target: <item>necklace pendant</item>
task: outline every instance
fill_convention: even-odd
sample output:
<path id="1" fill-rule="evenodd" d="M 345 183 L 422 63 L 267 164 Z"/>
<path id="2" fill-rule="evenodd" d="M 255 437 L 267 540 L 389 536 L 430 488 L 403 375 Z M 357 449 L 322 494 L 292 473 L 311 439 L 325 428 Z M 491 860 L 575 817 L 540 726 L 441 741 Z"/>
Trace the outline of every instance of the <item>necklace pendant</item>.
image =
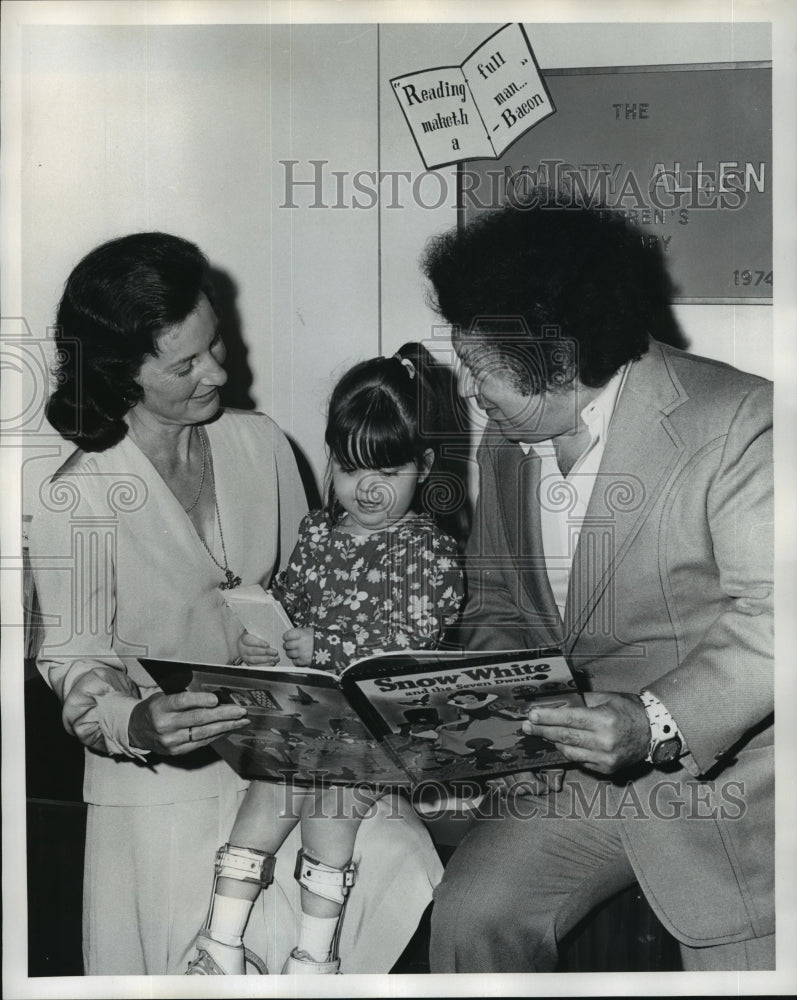
<path id="1" fill-rule="evenodd" d="M 221 582 L 219 585 L 219 589 L 224 590 L 231 590 L 241 585 L 242 581 L 240 576 L 234 575 L 232 571 L 228 568 L 224 570 L 226 577 L 226 581 Z"/>

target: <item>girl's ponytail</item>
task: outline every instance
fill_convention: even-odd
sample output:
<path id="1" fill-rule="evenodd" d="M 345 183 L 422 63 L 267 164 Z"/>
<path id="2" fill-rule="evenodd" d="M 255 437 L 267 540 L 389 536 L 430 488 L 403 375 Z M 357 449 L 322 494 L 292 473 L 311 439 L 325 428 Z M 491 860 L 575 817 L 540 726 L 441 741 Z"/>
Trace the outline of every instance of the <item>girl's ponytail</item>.
<path id="1" fill-rule="evenodd" d="M 432 517 L 440 528 L 464 545 L 470 525 L 468 478 L 470 439 L 467 411 L 456 390 L 456 380 L 451 369 L 439 363 L 421 343 L 410 342 L 403 345 L 394 356 L 395 361 L 406 369 L 406 377 L 416 385 L 418 437 L 436 454 L 430 474 L 422 486 L 421 508 Z"/>

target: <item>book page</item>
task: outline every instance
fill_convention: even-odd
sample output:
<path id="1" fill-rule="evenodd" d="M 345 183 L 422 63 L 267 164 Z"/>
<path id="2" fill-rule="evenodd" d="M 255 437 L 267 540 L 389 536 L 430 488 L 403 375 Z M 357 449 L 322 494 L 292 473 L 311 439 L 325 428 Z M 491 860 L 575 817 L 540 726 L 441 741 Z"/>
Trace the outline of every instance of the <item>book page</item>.
<path id="1" fill-rule="evenodd" d="M 325 671 L 295 668 L 289 669 L 173 662 L 144 658 L 140 662 L 167 694 L 183 690 L 215 693 L 220 704 L 236 704 L 246 708 L 249 725 L 220 737 L 211 745 L 241 777 L 276 781 L 295 780 L 302 784 L 408 784 L 408 778 L 362 721 L 340 688 L 335 675 Z"/>
<path id="2" fill-rule="evenodd" d="M 430 169 L 467 159 L 493 157 L 497 155 L 486 133 L 472 96 L 459 67 L 444 67 L 414 73 L 391 79 L 393 91 L 406 118 L 426 168 Z"/>
<path id="3" fill-rule="evenodd" d="M 515 140 L 541 121 L 555 112 L 555 108 L 538 68 L 528 39 L 521 25 L 513 23 L 505 26 L 485 41 L 462 65 L 463 74 L 469 85 L 497 157 L 501 155 Z"/>

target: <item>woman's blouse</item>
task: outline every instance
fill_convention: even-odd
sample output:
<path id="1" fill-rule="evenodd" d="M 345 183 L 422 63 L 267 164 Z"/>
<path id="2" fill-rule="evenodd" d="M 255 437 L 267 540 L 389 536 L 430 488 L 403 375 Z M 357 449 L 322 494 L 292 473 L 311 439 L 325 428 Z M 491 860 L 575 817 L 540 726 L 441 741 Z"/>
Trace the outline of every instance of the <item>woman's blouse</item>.
<path id="1" fill-rule="evenodd" d="M 76 452 L 40 490 L 41 508 L 34 514 L 30 531 L 30 550 L 38 597 L 47 622 L 37 667 L 63 703 L 64 726 L 87 746 L 84 786 L 85 801 L 101 804 L 135 804 L 183 801 L 218 794 L 218 767 L 230 771 L 221 761 L 200 767 L 201 750 L 184 758 L 161 758 L 139 752 L 128 743 L 129 717 L 138 700 L 159 690 L 137 660 L 142 656 L 224 664 L 235 658 L 241 626 L 224 602 L 223 575 L 205 548 L 190 519 L 148 459 L 128 436 L 113 448 L 97 453 Z M 292 543 L 306 503 L 293 454 L 281 430 L 267 417 L 258 413 L 226 412 L 206 427 L 213 462 L 216 496 L 229 566 L 244 584 L 268 584 Z M 222 561 L 219 537 L 208 540 L 212 552 Z"/>
<path id="2" fill-rule="evenodd" d="M 356 658 L 404 649 L 432 648 L 438 645 L 446 628 L 455 622 L 465 593 L 454 540 L 439 530 L 427 515 L 415 515 L 392 527 L 366 536 L 353 535 L 331 521 L 324 511 L 313 511 L 302 520 L 297 543 L 285 571 L 276 580 L 275 587 L 296 627 L 314 627 L 313 666 L 338 672 Z"/>

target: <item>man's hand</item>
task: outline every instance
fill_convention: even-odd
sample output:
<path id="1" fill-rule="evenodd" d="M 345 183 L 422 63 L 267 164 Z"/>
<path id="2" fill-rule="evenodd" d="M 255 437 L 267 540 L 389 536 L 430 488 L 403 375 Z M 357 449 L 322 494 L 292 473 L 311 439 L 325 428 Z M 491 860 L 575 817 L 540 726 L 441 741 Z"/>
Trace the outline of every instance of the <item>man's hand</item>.
<path id="1" fill-rule="evenodd" d="M 286 654 L 295 666 L 308 667 L 312 665 L 312 660 L 314 644 L 314 629 L 310 627 L 290 629 L 283 634 L 283 643 Z"/>
<path id="2" fill-rule="evenodd" d="M 550 740 L 570 760 L 603 774 L 611 774 L 645 759 L 650 743 L 650 728 L 648 718 L 641 701 L 637 696 L 619 693 L 587 692 L 584 696 L 587 707 L 545 708 L 531 708 L 528 722 L 523 722 L 523 732 Z"/>

